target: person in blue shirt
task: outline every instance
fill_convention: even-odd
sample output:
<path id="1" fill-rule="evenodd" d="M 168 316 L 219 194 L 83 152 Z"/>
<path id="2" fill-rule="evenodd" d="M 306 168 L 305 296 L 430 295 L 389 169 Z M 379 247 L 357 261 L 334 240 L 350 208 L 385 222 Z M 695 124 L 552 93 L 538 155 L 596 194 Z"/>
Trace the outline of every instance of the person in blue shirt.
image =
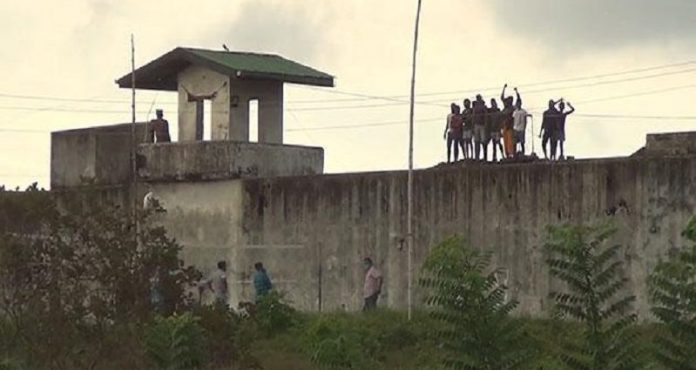
<path id="1" fill-rule="evenodd" d="M 268 276 L 266 271 L 261 262 L 257 262 L 254 266 L 256 271 L 253 277 L 253 282 L 256 294 L 256 300 L 257 302 L 263 297 L 269 293 L 272 288 L 272 284 L 270 279 Z"/>

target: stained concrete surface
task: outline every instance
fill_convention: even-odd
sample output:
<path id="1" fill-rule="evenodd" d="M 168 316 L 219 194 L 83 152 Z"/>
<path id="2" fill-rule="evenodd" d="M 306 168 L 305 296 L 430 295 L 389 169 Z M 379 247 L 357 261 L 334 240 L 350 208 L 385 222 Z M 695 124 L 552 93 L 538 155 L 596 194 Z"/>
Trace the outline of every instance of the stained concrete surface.
<path id="1" fill-rule="evenodd" d="M 645 279 L 660 257 L 685 243 L 680 234 L 696 207 L 696 157 L 655 157 L 646 159 L 628 158 L 528 164 L 477 164 L 416 171 L 414 181 L 414 202 L 415 237 L 414 264 L 416 273 L 431 247 L 453 235 L 463 235 L 475 248 L 493 251 L 496 265 L 506 270 L 511 296 L 520 301 L 519 314 L 541 317 L 551 308 L 548 293 L 557 286 L 549 277 L 542 245 L 547 225 L 613 221 L 620 228 L 614 241 L 623 244 L 621 253 L 631 290 L 638 298 L 636 306 L 642 318 L 648 315 Z M 186 247 L 186 259 L 206 270 L 212 268 L 217 258 L 227 259 L 232 271 L 231 278 L 238 288 L 232 301 L 252 299 L 248 281 L 254 261 L 262 261 L 278 284 L 300 308 L 308 310 L 360 309 L 363 277 L 361 258 L 371 255 L 385 275 L 382 303 L 393 308 L 405 308 L 407 289 L 406 253 L 401 242 L 405 236 L 406 190 L 406 172 L 370 173 L 238 180 L 198 183 L 159 183 L 154 191 L 169 210 L 165 225 Z M 416 290 L 416 303 L 422 293 Z"/>

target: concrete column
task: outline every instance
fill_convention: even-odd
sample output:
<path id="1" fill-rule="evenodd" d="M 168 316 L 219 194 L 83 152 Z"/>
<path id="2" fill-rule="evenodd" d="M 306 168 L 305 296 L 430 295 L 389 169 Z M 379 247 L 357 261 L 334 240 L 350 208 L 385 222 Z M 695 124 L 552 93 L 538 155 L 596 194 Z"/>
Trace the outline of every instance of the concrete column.
<path id="1" fill-rule="evenodd" d="M 270 143 L 283 144 L 283 82 L 270 84 L 263 90 L 259 97 L 259 121 L 258 135 L 260 143 Z"/>

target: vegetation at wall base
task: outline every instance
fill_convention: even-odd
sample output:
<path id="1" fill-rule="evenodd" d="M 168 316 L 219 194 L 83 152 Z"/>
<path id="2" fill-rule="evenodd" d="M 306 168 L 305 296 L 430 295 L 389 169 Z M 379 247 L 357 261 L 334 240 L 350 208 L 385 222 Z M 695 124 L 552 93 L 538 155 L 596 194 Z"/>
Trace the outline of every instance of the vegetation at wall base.
<path id="1" fill-rule="evenodd" d="M 696 218 L 693 218 L 682 235 L 693 244 L 685 247 L 667 260 L 659 263 L 648 279 L 650 298 L 653 306 L 651 311 L 663 325 L 661 332 L 655 339 L 657 348 L 655 356 L 664 367 L 671 370 L 691 370 L 696 369 Z"/>
<path id="2" fill-rule="evenodd" d="M 420 285 L 429 291 L 425 303 L 433 309 L 432 316 L 442 324 L 436 334 L 442 341 L 444 350 L 443 363 L 446 368 L 456 369 L 487 370 L 521 369 L 530 367 L 535 354 L 534 344 L 518 320 L 511 319 L 510 314 L 517 305 L 516 301 L 506 299 L 506 288 L 497 278 L 502 271 L 490 268 L 492 255 L 478 252 L 468 247 L 462 239 L 456 237 L 444 241 L 433 249 L 424 263 Z"/>
<path id="3" fill-rule="evenodd" d="M 550 227 L 546 248 L 552 256 L 547 261 L 551 275 L 566 284 L 566 291 L 551 292 L 551 297 L 555 302 L 555 313 L 562 318 L 568 318 L 580 322 L 583 327 L 579 341 L 565 341 L 562 346 L 561 360 L 567 368 L 581 370 L 633 370 L 642 368 L 645 364 L 645 359 L 637 345 L 636 331 L 632 330 L 637 320 L 637 315 L 631 311 L 631 306 L 635 299 L 633 295 L 624 295 L 623 290 L 627 281 L 621 274 L 621 263 L 617 257 L 621 245 L 606 246 L 616 229 L 608 224 L 596 227 L 574 226 Z"/>

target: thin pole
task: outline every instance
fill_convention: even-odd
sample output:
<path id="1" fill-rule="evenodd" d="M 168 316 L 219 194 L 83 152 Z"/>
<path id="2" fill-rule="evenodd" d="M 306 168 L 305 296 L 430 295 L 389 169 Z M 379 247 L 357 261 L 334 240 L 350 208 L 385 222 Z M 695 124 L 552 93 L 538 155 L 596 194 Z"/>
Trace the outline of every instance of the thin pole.
<path id="1" fill-rule="evenodd" d="M 411 80 L 410 97 L 409 132 L 409 162 L 407 188 L 407 260 L 408 289 L 407 292 L 407 314 L 408 320 L 411 320 L 412 314 L 413 266 L 413 246 L 414 242 L 413 229 L 413 152 L 414 120 L 415 82 L 419 25 L 422 0 L 418 0 L 415 25 Z"/>
<path id="2" fill-rule="evenodd" d="M 131 128 L 131 150 L 130 150 L 132 185 L 131 193 L 132 201 L 132 213 L 134 230 L 137 239 L 137 197 L 136 193 L 137 189 L 137 179 L 136 156 L 136 116 L 135 103 L 136 99 L 135 70 L 135 56 L 134 35 L 131 33 L 131 86 L 132 84 L 131 93 L 131 117 L 132 121 Z"/>

